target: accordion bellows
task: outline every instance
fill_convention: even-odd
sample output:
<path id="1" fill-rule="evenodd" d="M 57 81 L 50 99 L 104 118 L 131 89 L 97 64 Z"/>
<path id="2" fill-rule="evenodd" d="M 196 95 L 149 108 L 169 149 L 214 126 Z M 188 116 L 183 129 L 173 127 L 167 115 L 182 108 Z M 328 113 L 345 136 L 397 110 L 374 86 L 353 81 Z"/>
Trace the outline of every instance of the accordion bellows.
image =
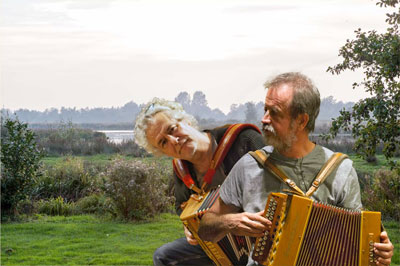
<path id="1" fill-rule="evenodd" d="M 248 261 L 248 257 L 250 253 L 252 244 L 250 238 L 250 237 L 239 236 L 228 234 L 226 236 L 216 243 L 201 240 L 198 235 L 198 230 L 202 216 L 215 202 L 219 197 L 219 187 L 217 187 L 208 192 L 203 195 L 199 195 L 193 194 L 188 201 L 186 206 L 180 216 L 180 218 L 185 226 L 190 230 L 193 235 L 198 241 L 202 248 L 210 258 L 217 265 L 229 266 L 232 265 L 246 265 Z"/>
<path id="2" fill-rule="evenodd" d="M 265 232 L 264 236 L 256 239 L 252 259 L 263 265 L 360 265 L 374 265 L 373 250 L 373 242 L 379 242 L 381 223 L 380 212 L 357 211 L 345 209 L 319 203 L 305 197 L 281 193 L 271 193 L 268 198 L 265 210 L 265 215 L 272 223 L 270 230 Z"/>

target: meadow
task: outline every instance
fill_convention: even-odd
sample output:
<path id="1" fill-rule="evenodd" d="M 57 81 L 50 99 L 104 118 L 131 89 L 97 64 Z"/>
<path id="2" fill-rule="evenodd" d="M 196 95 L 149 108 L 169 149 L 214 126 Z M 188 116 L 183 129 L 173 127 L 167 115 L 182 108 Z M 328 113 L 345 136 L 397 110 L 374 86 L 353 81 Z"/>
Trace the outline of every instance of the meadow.
<path id="1" fill-rule="evenodd" d="M 1 227 L 1 265 L 152 265 L 152 255 L 155 249 L 165 243 L 183 236 L 182 223 L 171 209 L 170 213 L 163 213 L 151 218 L 140 221 L 127 221 L 105 216 L 92 215 L 52 216 L 37 214 L 27 216 L 16 222 L 3 223 Z M 142 161 L 148 164 L 156 163 L 162 165 L 164 171 L 170 172 L 172 168 L 170 159 L 151 157 L 140 158 L 129 156 L 118 156 L 106 154 L 100 154 L 89 156 L 73 156 L 100 169 L 105 169 L 117 156 L 129 161 Z M 384 220 L 384 225 L 390 236 L 391 240 L 395 246 L 395 252 L 392 265 L 400 265 L 400 225 L 398 221 Z M 388 167 L 383 156 L 378 155 L 375 163 L 368 163 L 355 156 L 351 156 L 358 172 L 372 175 L 374 171 Z M 72 157 L 59 156 L 43 158 L 44 166 L 51 167 L 60 164 Z"/>

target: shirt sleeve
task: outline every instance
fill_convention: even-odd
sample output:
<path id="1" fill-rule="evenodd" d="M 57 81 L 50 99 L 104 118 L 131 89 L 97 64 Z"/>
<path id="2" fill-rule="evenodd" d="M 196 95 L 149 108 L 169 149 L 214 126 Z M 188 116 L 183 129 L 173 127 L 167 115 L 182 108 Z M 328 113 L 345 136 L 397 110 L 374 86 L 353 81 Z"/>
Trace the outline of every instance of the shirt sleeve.
<path id="1" fill-rule="evenodd" d="M 340 194 L 340 202 L 338 202 L 338 205 L 345 208 L 354 209 L 360 210 L 362 207 L 360 189 L 360 187 L 357 174 L 353 166 L 352 168 L 352 165 L 345 181 Z"/>
<path id="2" fill-rule="evenodd" d="M 244 171 L 246 163 L 245 163 L 247 156 L 251 156 L 247 154 L 241 158 L 234 166 L 230 172 L 226 179 L 222 185 L 220 191 L 220 197 L 223 202 L 228 205 L 233 205 L 238 208 L 242 210 L 243 202 L 242 203 L 243 196 L 243 189 L 242 191 L 243 186 L 242 182 L 243 182 Z"/>

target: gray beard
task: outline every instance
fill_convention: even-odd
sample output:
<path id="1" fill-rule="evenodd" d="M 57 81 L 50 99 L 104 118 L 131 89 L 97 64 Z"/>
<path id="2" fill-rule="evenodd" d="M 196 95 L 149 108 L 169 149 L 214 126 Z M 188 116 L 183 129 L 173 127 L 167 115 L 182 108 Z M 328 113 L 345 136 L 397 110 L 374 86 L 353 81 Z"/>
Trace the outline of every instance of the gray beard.
<path id="1" fill-rule="evenodd" d="M 288 150 L 292 147 L 293 143 L 293 142 L 297 140 L 297 138 L 295 134 L 295 130 L 291 127 L 291 129 L 287 136 L 281 137 L 277 135 L 275 130 L 274 129 L 271 125 L 263 125 L 263 136 L 266 144 L 273 146 L 275 150 L 276 149 L 281 152 L 284 152 Z M 266 133 L 268 132 L 269 134 Z"/>

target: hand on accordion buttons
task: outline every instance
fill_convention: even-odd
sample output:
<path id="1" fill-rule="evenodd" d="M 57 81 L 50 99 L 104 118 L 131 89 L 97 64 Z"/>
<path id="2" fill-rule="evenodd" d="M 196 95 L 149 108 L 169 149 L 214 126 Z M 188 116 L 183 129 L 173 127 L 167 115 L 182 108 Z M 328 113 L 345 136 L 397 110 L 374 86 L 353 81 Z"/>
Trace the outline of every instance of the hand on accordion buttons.
<path id="1" fill-rule="evenodd" d="M 381 243 L 374 243 L 374 251 L 376 258 L 376 265 L 381 266 L 386 265 L 390 265 L 392 256 L 393 256 L 394 247 L 389 238 L 386 231 L 383 231 L 380 236 Z"/>
<path id="2" fill-rule="evenodd" d="M 242 213 L 231 214 L 231 217 L 229 223 L 230 232 L 236 235 L 243 235 L 255 237 L 263 236 L 265 231 L 270 229 L 271 223 L 267 218 L 263 217 L 264 211 L 261 211 L 257 213 L 242 212 Z"/>
<path id="3" fill-rule="evenodd" d="M 187 228 L 188 227 L 184 226 L 184 230 L 185 234 L 187 240 L 190 245 L 198 245 L 198 241 L 196 240 L 192 234 Z"/>

